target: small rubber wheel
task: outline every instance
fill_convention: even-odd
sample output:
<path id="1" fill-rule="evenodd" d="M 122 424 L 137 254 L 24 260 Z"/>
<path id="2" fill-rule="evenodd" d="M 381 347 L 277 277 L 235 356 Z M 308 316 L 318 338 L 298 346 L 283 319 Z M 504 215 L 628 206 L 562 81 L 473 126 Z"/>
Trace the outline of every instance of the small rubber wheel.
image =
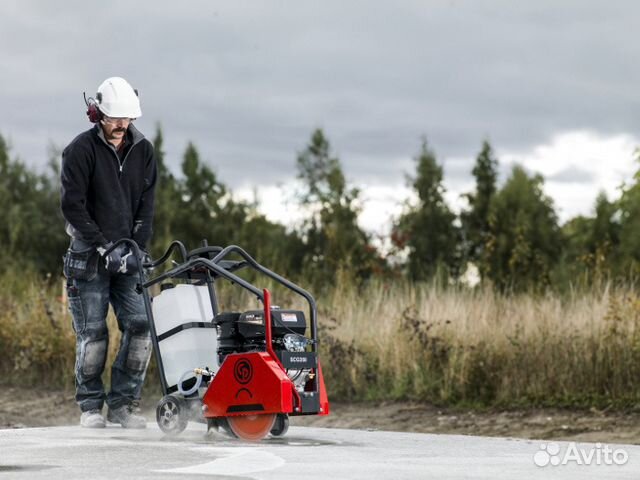
<path id="1" fill-rule="evenodd" d="M 166 395 L 159 402 L 156 409 L 156 418 L 158 425 L 163 432 L 168 435 L 176 435 L 182 432 L 186 427 L 188 423 L 188 414 L 186 402 L 182 398 L 172 395 Z"/>
<path id="2" fill-rule="evenodd" d="M 270 431 L 270 434 L 277 437 L 283 436 L 287 433 L 289 426 L 289 416 L 286 414 L 278 414 L 273 427 Z"/>

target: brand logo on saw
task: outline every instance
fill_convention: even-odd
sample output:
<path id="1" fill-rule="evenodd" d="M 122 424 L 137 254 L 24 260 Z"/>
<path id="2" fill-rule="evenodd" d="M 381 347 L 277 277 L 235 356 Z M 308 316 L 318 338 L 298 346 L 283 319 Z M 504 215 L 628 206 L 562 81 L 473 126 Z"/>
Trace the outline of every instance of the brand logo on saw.
<path id="1" fill-rule="evenodd" d="M 240 359 L 235 363 L 234 370 L 234 376 L 236 381 L 241 384 L 246 384 L 250 382 L 253 376 L 253 369 L 251 363 L 246 359 Z"/>
<path id="2" fill-rule="evenodd" d="M 288 360 L 293 363 L 306 363 L 307 361 L 307 357 L 293 356 Z"/>

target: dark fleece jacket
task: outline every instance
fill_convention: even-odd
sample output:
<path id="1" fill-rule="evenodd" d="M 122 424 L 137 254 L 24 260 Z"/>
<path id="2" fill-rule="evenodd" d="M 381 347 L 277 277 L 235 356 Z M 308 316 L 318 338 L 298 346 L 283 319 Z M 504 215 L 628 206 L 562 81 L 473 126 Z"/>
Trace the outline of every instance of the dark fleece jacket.
<path id="1" fill-rule="evenodd" d="M 157 175 L 156 163 L 152 144 L 131 124 L 128 129 L 123 150 L 119 152 L 105 140 L 101 127 L 97 125 L 76 137 L 63 151 L 61 177 L 61 209 L 66 222 L 67 233 L 73 238 L 98 246 L 123 238 L 133 239 L 144 249 L 151 236 L 154 207 L 154 193 Z"/>

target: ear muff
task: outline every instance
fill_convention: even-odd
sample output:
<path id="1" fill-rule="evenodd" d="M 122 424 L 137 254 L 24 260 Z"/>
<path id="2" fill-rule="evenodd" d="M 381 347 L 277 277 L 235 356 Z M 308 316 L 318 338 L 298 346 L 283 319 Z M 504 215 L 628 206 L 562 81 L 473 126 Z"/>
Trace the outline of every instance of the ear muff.
<path id="1" fill-rule="evenodd" d="M 98 107 L 98 104 L 101 100 L 102 95 L 98 92 L 96 95 L 96 100 L 92 97 L 87 98 L 85 92 L 83 92 L 84 98 L 85 103 L 87 107 L 86 113 L 88 118 L 91 123 L 97 123 L 101 120 L 103 116 Z"/>
<path id="2" fill-rule="evenodd" d="M 98 123 L 102 118 L 102 114 L 99 109 L 96 102 L 94 101 L 90 101 L 87 107 L 87 111 L 86 113 L 91 123 Z"/>

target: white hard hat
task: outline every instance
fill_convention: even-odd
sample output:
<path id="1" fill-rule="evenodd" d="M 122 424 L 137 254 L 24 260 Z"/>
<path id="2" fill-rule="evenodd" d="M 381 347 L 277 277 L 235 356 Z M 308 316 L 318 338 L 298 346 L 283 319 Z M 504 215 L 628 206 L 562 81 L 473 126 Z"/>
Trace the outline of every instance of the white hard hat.
<path id="1" fill-rule="evenodd" d="M 96 98 L 99 110 L 106 116 L 117 118 L 139 118 L 142 114 L 139 99 L 137 93 L 126 80 L 120 77 L 110 77 L 103 82 L 98 88 Z"/>

